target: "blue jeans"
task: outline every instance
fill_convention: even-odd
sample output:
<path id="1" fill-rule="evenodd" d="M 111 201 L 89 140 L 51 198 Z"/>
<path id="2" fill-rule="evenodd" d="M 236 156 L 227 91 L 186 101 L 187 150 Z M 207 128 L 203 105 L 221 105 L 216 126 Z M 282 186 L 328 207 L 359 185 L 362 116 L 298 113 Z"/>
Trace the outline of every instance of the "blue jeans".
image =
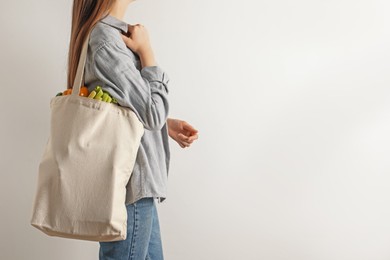
<path id="1" fill-rule="evenodd" d="M 163 260 L 163 254 L 158 215 L 157 212 L 156 203 L 152 197 L 145 197 L 131 204 L 126 205 L 128 217 L 127 222 L 127 237 L 125 240 L 106 242 L 99 242 L 100 246 L 99 253 L 99 260 Z"/>

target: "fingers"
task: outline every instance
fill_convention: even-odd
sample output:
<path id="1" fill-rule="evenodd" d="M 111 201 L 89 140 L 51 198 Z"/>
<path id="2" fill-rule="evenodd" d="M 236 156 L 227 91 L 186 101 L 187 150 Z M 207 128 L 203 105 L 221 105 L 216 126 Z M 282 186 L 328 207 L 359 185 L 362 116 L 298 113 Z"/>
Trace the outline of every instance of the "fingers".
<path id="1" fill-rule="evenodd" d="M 181 133 L 179 133 L 178 136 L 180 139 L 179 144 L 182 148 L 189 147 L 194 140 L 198 139 L 198 135 L 196 134 L 192 136 L 186 136 Z"/>
<path id="2" fill-rule="evenodd" d="M 134 31 L 136 27 L 140 27 L 142 26 L 138 24 L 134 25 L 128 24 L 128 32 L 126 33 L 131 34 L 134 32 Z"/>
<path id="3" fill-rule="evenodd" d="M 133 31 L 135 26 L 130 24 L 128 24 L 128 30 L 131 34 Z"/>
<path id="4" fill-rule="evenodd" d="M 178 134 L 178 135 L 181 140 L 181 141 L 186 142 L 192 143 L 193 141 L 193 140 L 197 139 L 198 136 L 196 135 L 191 136 L 187 136 L 181 133 Z"/>
<path id="5" fill-rule="evenodd" d="M 129 49 L 134 49 L 135 47 L 133 42 L 133 38 L 132 40 L 131 38 L 126 36 L 122 34 L 121 35 L 121 36 L 127 47 L 131 48 Z"/>
<path id="6" fill-rule="evenodd" d="M 126 35 L 121 34 L 122 39 L 126 42 L 127 41 L 129 37 L 125 36 Z"/>
<path id="7" fill-rule="evenodd" d="M 193 143 L 192 142 L 197 139 L 198 139 L 198 134 L 194 134 L 194 135 L 187 137 L 187 142 Z"/>
<path id="8" fill-rule="evenodd" d="M 144 29 L 144 25 L 137 23 L 139 24 L 133 24 L 135 25 L 128 24 L 128 31 L 133 32 L 134 28 L 137 27 L 143 27 Z"/>

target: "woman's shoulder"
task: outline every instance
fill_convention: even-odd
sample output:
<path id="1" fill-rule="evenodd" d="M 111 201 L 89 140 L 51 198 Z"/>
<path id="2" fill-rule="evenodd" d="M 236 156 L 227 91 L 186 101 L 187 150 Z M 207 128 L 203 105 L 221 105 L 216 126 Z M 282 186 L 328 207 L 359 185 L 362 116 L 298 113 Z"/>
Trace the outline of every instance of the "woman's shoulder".
<path id="1" fill-rule="evenodd" d="M 91 32 L 90 37 L 89 43 L 89 47 L 94 51 L 98 50 L 101 47 L 106 44 L 119 44 L 119 46 L 123 45 L 124 43 L 118 30 L 106 24 L 99 21 L 94 27 Z"/>

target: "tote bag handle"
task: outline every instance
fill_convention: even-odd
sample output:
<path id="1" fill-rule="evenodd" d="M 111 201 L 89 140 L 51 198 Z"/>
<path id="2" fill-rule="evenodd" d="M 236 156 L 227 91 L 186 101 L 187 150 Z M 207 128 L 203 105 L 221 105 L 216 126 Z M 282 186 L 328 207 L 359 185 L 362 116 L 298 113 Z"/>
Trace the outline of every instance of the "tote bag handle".
<path id="1" fill-rule="evenodd" d="M 79 61 L 76 74 L 73 85 L 73 89 L 71 95 L 76 95 L 78 96 L 80 91 L 82 80 L 84 73 L 85 64 L 86 60 L 88 45 L 89 40 L 91 32 L 93 28 L 92 28 L 90 32 L 88 33 L 85 41 L 83 44 L 83 45 Z"/>

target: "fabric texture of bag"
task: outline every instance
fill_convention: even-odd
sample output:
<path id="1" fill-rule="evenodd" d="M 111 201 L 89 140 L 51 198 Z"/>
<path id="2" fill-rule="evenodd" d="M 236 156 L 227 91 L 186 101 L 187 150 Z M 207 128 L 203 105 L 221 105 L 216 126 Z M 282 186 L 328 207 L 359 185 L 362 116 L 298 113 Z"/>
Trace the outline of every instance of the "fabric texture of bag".
<path id="1" fill-rule="evenodd" d="M 57 96 L 51 99 L 50 104 L 51 113 L 50 132 L 38 169 L 38 179 L 30 224 L 48 235 L 66 238 L 95 241 L 112 241 L 125 240 L 127 235 L 127 212 L 125 203 L 126 193 L 126 186 L 131 176 L 140 142 L 144 132 L 144 127 L 133 111 L 129 108 L 79 95 L 83 77 L 90 33 L 84 42 L 73 86 L 73 92 L 69 95 Z"/>

